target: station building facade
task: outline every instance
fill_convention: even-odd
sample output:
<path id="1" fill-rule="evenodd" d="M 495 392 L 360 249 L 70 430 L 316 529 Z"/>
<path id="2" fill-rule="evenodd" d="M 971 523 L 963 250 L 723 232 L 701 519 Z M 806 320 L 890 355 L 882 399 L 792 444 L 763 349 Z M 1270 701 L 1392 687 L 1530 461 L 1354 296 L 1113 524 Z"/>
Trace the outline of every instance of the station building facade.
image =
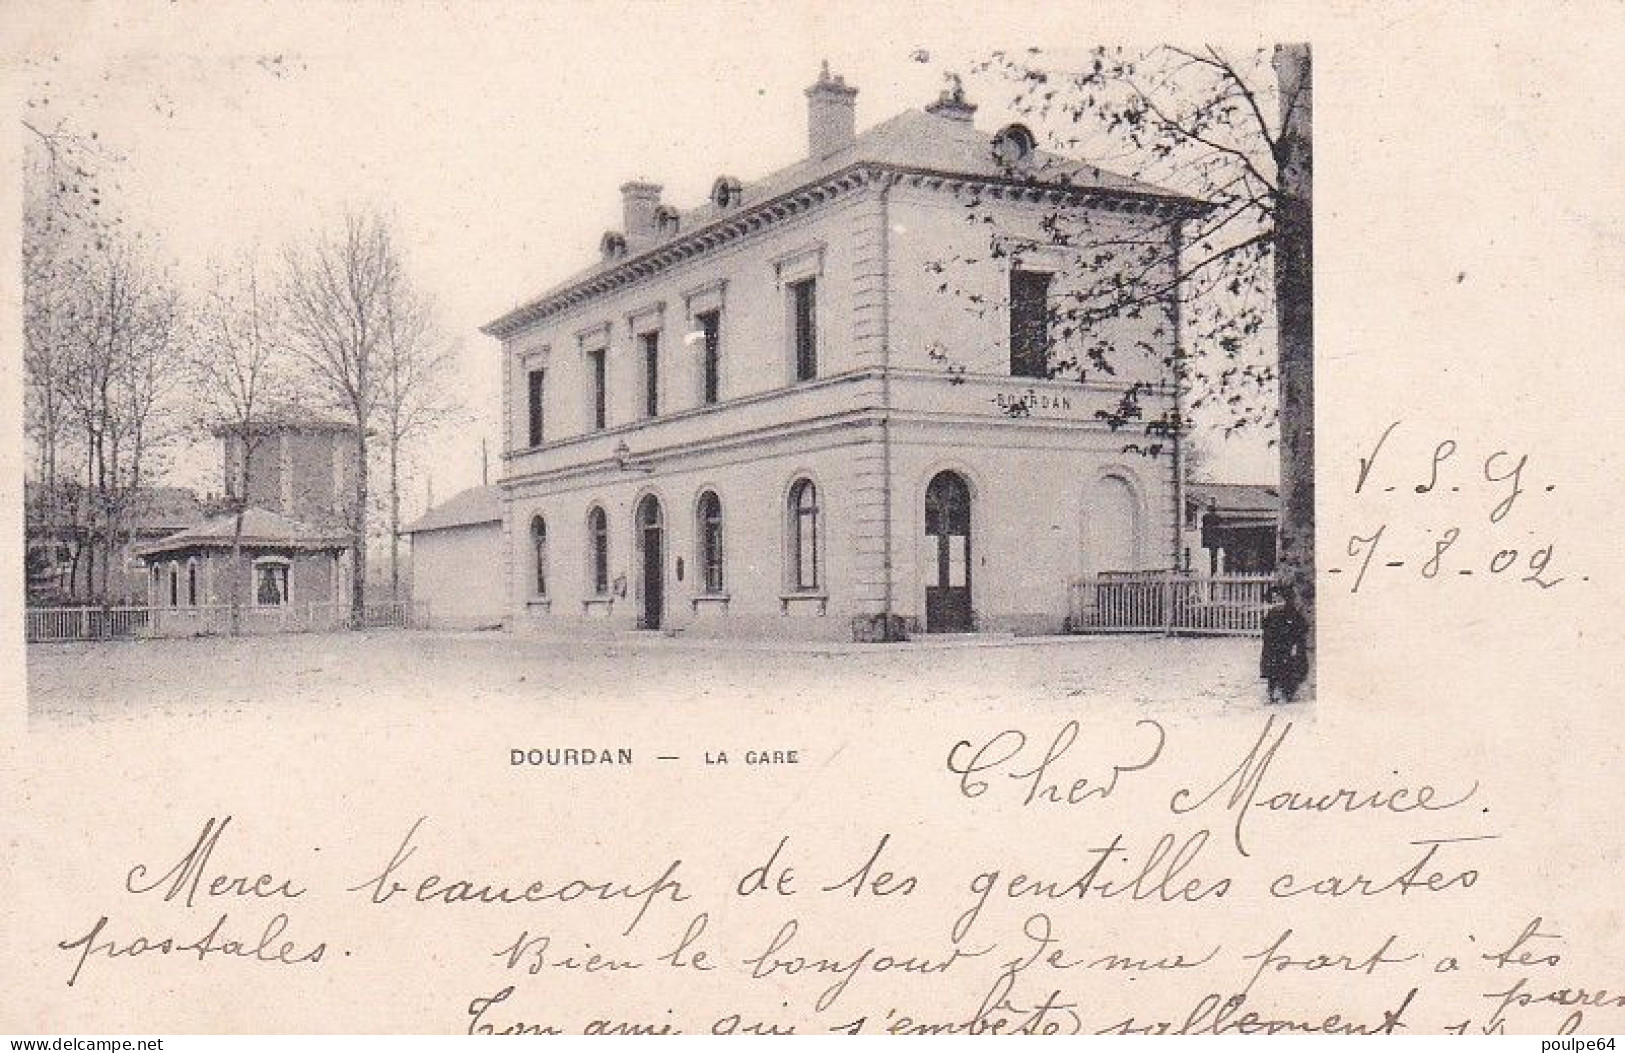
<path id="1" fill-rule="evenodd" d="M 1132 437 L 1102 422 L 1133 384 L 1146 416 L 1162 413 L 1176 398 L 1167 365 L 1177 329 L 1170 304 L 1112 323 L 1115 373 L 1108 379 L 1051 378 L 1047 364 L 1066 354 L 1055 308 L 1078 279 L 1078 252 L 1054 245 L 1046 221 L 1060 209 L 1088 209 L 1093 226 L 1135 238 L 1176 228 L 1189 199 L 1044 154 L 1020 125 L 987 135 L 957 90 L 856 135 L 855 90 L 825 71 L 808 91 L 808 157 L 752 185 L 720 176 L 708 203 L 683 212 L 661 203 L 659 186 L 637 181 L 623 185 L 624 229 L 607 233 L 596 265 L 483 327 L 502 342 L 504 361 L 503 567 L 508 625 L 520 631 L 664 629 L 693 634 L 875 640 L 913 632 L 1062 632 L 1070 582 L 1083 573 L 1175 566 L 1179 513 L 1172 459 L 1124 452 Z"/>

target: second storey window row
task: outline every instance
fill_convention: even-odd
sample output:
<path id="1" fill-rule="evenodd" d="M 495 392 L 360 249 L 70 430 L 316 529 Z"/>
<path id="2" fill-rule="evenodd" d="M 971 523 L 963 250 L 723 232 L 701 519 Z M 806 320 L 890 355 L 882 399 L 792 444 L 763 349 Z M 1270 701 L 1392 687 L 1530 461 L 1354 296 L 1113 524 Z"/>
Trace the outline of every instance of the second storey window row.
<path id="1" fill-rule="evenodd" d="M 582 357 L 568 361 L 562 386 L 557 367 L 544 371 L 546 347 L 518 351 L 522 365 L 515 370 L 514 441 L 535 448 L 575 428 L 582 435 L 723 403 L 725 399 L 808 383 L 862 361 L 832 356 L 827 335 L 844 331 L 842 312 L 864 305 L 862 289 L 854 299 L 832 294 L 828 284 L 822 242 L 798 249 L 773 262 L 772 282 L 716 277 L 684 291 L 661 288 L 619 319 L 598 319 L 575 335 Z M 1060 252 L 1025 251 L 1009 259 L 984 298 L 994 308 L 977 314 L 996 321 L 1000 332 L 986 334 L 998 357 L 975 370 L 1017 378 L 1056 379 L 1058 345 L 1075 341 L 1077 325 L 1064 311 L 1074 294 L 1064 277 L 1073 260 Z M 939 327 L 946 342 L 969 339 L 951 329 L 963 320 L 945 316 L 940 327 L 933 323 L 915 331 L 903 326 L 898 345 L 902 367 L 918 345 L 936 348 Z"/>
<path id="2" fill-rule="evenodd" d="M 635 420 L 647 420 L 693 406 L 710 406 L 723 402 L 730 368 L 723 297 L 729 281 L 718 279 L 682 294 L 684 309 L 675 322 L 666 312 L 665 301 L 652 302 L 628 314 L 622 338 L 613 336 L 619 325 L 601 321 L 577 333 L 585 376 L 579 386 L 550 384 L 543 368 L 521 368 L 519 378 L 523 392 L 521 427 L 516 439 L 533 448 L 559 436 L 557 427 L 549 428 L 547 400 L 562 392 L 579 391 L 584 411 L 564 415 L 582 421 L 583 432 L 600 431 Z M 800 254 L 792 270 L 777 277 L 784 304 L 780 323 L 789 384 L 816 379 L 824 372 L 820 294 L 822 247 Z M 755 374 L 748 368 L 739 374 L 748 385 Z M 666 375 L 674 369 L 683 376 L 675 379 Z M 552 420 L 561 419 L 555 406 Z"/>

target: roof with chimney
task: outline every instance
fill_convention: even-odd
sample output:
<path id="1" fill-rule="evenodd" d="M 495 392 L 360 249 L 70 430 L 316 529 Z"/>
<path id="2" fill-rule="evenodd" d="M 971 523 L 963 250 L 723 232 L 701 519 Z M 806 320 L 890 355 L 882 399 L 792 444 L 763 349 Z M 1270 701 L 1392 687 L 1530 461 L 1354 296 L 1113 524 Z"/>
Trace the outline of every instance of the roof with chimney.
<path id="1" fill-rule="evenodd" d="M 313 526 L 262 508 L 250 507 L 243 511 L 241 542 L 245 547 L 314 550 L 348 549 L 351 540 L 343 533 L 329 528 Z M 143 558 L 195 549 L 230 548 L 236 536 L 235 513 L 225 513 L 210 517 L 202 522 L 154 541 L 134 546 L 132 554 Z"/>
<path id="2" fill-rule="evenodd" d="M 717 182 L 734 184 L 726 204 L 714 198 L 690 210 L 660 209 L 672 222 L 638 237 L 611 230 L 604 240 L 618 239 L 628 254 L 605 258 L 481 327 L 489 336 L 507 336 L 545 314 L 550 303 L 601 276 L 632 267 L 676 241 L 685 240 L 858 166 L 880 166 L 893 171 L 1060 190 L 1098 201 L 1113 199 L 1140 207 L 1200 211 L 1208 206 L 1198 199 L 1040 149 L 1029 148 L 1017 159 L 1000 158 L 1001 140 L 1013 132 L 1031 142 L 1033 136 L 1024 126 L 1012 125 L 995 134 L 982 131 L 973 124 L 974 109 L 957 85 L 925 109 L 909 109 L 844 141 L 827 152 L 809 151 L 813 155 L 746 185 L 722 176 Z M 829 74 L 827 66 L 807 93 L 815 109 L 820 97 L 832 99 L 849 114 L 854 90 Z M 622 187 L 623 197 L 632 189 L 641 198 L 660 187 L 636 180 Z"/>
<path id="3" fill-rule="evenodd" d="M 413 534 L 491 523 L 498 523 L 502 520 L 501 489 L 493 484 L 468 488 L 444 502 L 429 509 L 419 518 L 403 528 L 402 533 Z"/>

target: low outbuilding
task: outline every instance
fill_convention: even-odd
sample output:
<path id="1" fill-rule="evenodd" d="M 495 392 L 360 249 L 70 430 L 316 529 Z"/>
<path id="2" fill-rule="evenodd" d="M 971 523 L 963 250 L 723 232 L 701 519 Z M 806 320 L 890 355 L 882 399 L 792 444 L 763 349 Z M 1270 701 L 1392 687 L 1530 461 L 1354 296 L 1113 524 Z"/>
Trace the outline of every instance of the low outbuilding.
<path id="1" fill-rule="evenodd" d="M 227 631 L 230 608 L 239 608 L 239 631 L 270 631 L 342 624 L 347 614 L 350 555 L 350 539 L 335 526 L 311 525 L 263 508 L 249 507 L 243 511 L 240 531 L 235 512 L 219 514 L 157 540 L 136 545 L 132 551 L 144 567 L 152 632 L 165 635 Z"/>
<path id="2" fill-rule="evenodd" d="M 501 490 L 496 486 L 479 486 L 465 490 L 427 512 L 402 530 L 411 537 L 411 576 L 413 601 L 429 626 L 445 628 L 484 628 L 501 626 L 504 616 L 504 594 Z"/>

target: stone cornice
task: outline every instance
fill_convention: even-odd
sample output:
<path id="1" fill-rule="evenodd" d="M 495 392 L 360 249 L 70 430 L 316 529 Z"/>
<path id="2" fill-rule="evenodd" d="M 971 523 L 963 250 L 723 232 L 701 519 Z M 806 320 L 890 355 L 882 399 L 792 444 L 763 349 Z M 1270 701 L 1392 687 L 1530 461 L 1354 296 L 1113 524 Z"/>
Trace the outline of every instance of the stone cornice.
<path id="1" fill-rule="evenodd" d="M 533 324 L 630 285 L 744 237 L 804 213 L 870 184 L 911 186 L 954 193 L 973 188 L 997 199 L 1037 202 L 1066 202 L 1107 211 L 1149 215 L 1198 215 L 1211 207 L 1205 202 L 1173 194 L 1157 195 L 1140 191 L 945 172 L 863 160 L 751 207 L 719 217 L 706 225 L 655 246 L 615 266 L 589 274 L 510 311 L 481 328 L 482 333 L 505 340 Z"/>

